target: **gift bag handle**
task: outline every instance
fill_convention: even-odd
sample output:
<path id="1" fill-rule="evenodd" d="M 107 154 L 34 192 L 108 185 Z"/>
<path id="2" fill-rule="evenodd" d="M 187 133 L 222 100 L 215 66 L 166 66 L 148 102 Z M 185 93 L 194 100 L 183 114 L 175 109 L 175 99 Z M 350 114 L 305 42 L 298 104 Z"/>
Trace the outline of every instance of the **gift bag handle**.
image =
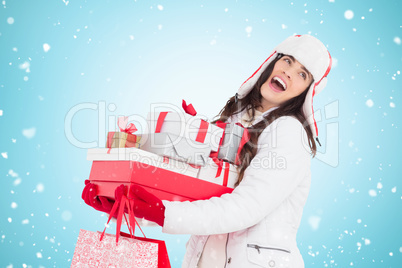
<path id="1" fill-rule="evenodd" d="M 107 225 L 108 225 L 111 219 L 117 210 L 118 210 L 117 218 L 116 233 L 116 244 L 118 243 L 118 239 L 119 239 L 122 221 L 123 216 L 123 214 L 126 221 L 131 237 L 134 238 L 135 230 L 135 226 L 136 224 L 139 228 L 144 237 L 146 237 L 144 233 L 135 218 L 133 211 L 131 210 L 130 201 L 134 204 L 134 200 L 128 200 L 127 196 L 125 191 L 121 196 L 119 199 L 116 199 L 109 215 L 108 222 L 107 220 Z M 127 220 L 126 216 L 124 213 L 124 208 L 127 207 L 129 216 L 129 220 Z M 105 227 L 100 237 L 100 241 L 102 240 L 105 234 L 106 228 L 107 227 Z"/>

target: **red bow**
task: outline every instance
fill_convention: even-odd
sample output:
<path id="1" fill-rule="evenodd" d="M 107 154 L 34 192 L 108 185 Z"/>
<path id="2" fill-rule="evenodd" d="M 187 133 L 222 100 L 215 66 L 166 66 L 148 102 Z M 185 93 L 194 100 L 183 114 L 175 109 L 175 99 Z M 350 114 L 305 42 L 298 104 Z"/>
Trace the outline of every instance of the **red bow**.
<path id="1" fill-rule="evenodd" d="M 131 134 L 138 130 L 137 129 L 133 123 L 128 124 L 128 118 L 127 116 L 123 116 L 118 118 L 118 122 L 117 123 L 119 127 L 121 132 L 129 133 L 130 134 Z"/>
<path id="2" fill-rule="evenodd" d="M 182 102 L 182 106 L 184 110 L 187 114 L 189 114 L 193 116 L 195 116 L 197 113 L 192 104 L 187 105 L 184 99 Z"/>

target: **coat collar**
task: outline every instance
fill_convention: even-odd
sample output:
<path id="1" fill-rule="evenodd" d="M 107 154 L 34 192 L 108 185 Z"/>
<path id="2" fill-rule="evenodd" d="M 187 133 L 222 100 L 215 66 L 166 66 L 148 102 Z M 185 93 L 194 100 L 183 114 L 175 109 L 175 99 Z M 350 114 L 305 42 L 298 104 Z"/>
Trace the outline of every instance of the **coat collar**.
<path id="1" fill-rule="evenodd" d="M 271 108 L 261 114 L 262 115 L 257 116 L 255 120 L 252 125 L 254 125 L 261 121 L 265 115 L 269 114 L 269 113 L 278 108 L 279 107 L 275 107 Z"/>

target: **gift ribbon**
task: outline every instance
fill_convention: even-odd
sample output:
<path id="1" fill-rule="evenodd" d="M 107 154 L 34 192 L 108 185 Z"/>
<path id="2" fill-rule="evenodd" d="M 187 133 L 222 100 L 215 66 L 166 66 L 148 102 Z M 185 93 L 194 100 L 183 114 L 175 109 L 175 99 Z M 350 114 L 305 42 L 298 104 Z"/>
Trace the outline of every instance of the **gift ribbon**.
<path id="1" fill-rule="evenodd" d="M 209 125 L 209 123 L 201 119 L 199 130 L 197 134 L 196 141 L 202 143 L 204 143 L 207 132 Z M 195 116 L 197 113 L 192 104 L 187 105 L 184 99 L 182 101 L 182 106 L 185 112 L 190 115 Z"/>
<path id="2" fill-rule="evenodd" d="M 163 156 L 163 163 L 168 164 L 169 164 L 169 158 L 165 156 Z"/>
<path id="3" fill-rule="evenodd" d="M 207 132 L 208 131 L 209 123 L 204 120 L 200 119 L 200 124 L 197 135 L 195 141 L 202 143 L 204 143 Z M 164 122 L 168 112 L 160 112 L 157 121 L 156 127 L 155 129 L 155 133 L 160 133 L 161 131 L 162 126 Z M 187 105 L 183 99 L 183 108 L 186 113 L 191 115 L 194 116 L 196 115 L 196 112 L 192 105 L 193 104 Z"/>
<path id="4" fill-rule="evenodd" d="M 212 159 L 218 167 L 217 172 L 215 178 L 219 177 L 221 174 L 223 167 L 223 160 L 219 159 L 215 157 L 213 158 Z"/>
<path id="5" fill-rule="evenodd" d="M 226 123 L 222 121 L 217 121 L 215 124 L 216 126 L 221 128 L 223 129 L 223 133 L 219 143 L 218 150 L 215 152 L 211 152 L 210 155 L 211 158 L 217 158 L 218 156 L 219 151 L 222 145 L 224 139 L 226 126 L 229 123 Z"/>
<path id="6" fill-rule="evenodd" d="M 107 147 L 110 148 L 111 148 L 113 141 L 113 137 L 115 133 L 116 132 L 110 132 L 108 133 L 107 142 Z M 108 153 L 110 153 L 110 149 L 109 148 Z"/>
<path id="7" fill-rule="evenodd" d="M 182 101 L 182 106 L 184 110 L 187 114 L 189 114 L 193 116 L 195 116 L 197 113 L 192 104 L 187 105 L 184 99 Z"/>
<path id="8" fill-rule="evenodd" d="M 196 141 L 202 143 L 204 143 L 207 132 L 208 131 L 209 123 L 201 119 L 201 121 L 198 133 L 197 134 Z"/>
<path id="9" fill-rule="evenodd" d="M 202 166 L 192 164 L 187 164 L 193 168 L 198 169 L 202 168 L 200 167 Z"/>
<path id="10" fill-rule="evenodd" d="M 226 187 L 227 187 L 229 174 L 230 168 L 230 164 L 227 162 L 225 162 L 225 169 L 224 174 L 223 183 L 222 185 Z"/>
<path id="11" fill-rule="evenodd" d="M 128 124 L 128 118 L 127 116 L 123 116 L 118 118 L 118 122 L 117 123 L 119 127 L 121 132 L 124 132 L 130 134 L 131 134 L 138 130 L 137 129 L 133 123 Z"/>
<path id="12" fill-rule="evenodd" d="M 115 200 L 114 204 L 110 212 L 107 224 L 108 225 L 115 212 L 118 211 L 117 217 L 116 232 L 116 246 L 118 243 L 118 239 L 119 239 L 122 221 L 123 216 L 123 214 L 126 221 L 131 236 L 133 237 L 135 232 L 135 225 L 137 225 L 141 231 L 145 238 L 145 235 L 142 230 L 135 218 L 133 211 L 131 211 L 131 207 L 134 203 L 134 200 L 128 200 L 126 193 L 124 193 L 120 198 Z M 129 222 L 127 219 L 125 215 L 124 214 L 124 208 L 127 207 L 129 216 Z M 107 227 L 105 227 L 100 237 L 101 242 L 105 234 L 106 228 Z"/>
<path id="13" fill-rule="evenodd" d="M 217 172 L 215 178 L 220 177 L 224 166 L 224 173 L 222 185 L 226 187 L 227 187 L 229 174 L 230 168 L 230 163 L 228 162 L 224 162 L 223 160 L 215 158 L 212 158 L 212 159 L 218 167 Z"/>
<path id="14" fill-rule="evenodd" d="M 160 133 L 163 123 L 168 112 L 160 112 L 157 120 L 157 124 L 156 126 L 155 133 Z"/>

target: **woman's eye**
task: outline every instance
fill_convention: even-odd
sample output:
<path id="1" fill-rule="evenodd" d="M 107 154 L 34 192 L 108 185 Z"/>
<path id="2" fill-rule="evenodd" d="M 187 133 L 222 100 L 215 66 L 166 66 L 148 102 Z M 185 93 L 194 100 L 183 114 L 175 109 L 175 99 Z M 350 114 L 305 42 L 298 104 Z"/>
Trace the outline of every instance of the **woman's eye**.
<path id="1" fill-rule="evenodd" d="M 283 60 L 288 63 L 289 64 L 290 64 L 290 60 L 286 58 Z"/>
<path id="2" fill-rule="evenodd" d="M 305 78 L 307 77 L 305 73 L 301 72 L 303 73 L 300 73 L 300 75 L 303 79 L 307 79 Z"/>

